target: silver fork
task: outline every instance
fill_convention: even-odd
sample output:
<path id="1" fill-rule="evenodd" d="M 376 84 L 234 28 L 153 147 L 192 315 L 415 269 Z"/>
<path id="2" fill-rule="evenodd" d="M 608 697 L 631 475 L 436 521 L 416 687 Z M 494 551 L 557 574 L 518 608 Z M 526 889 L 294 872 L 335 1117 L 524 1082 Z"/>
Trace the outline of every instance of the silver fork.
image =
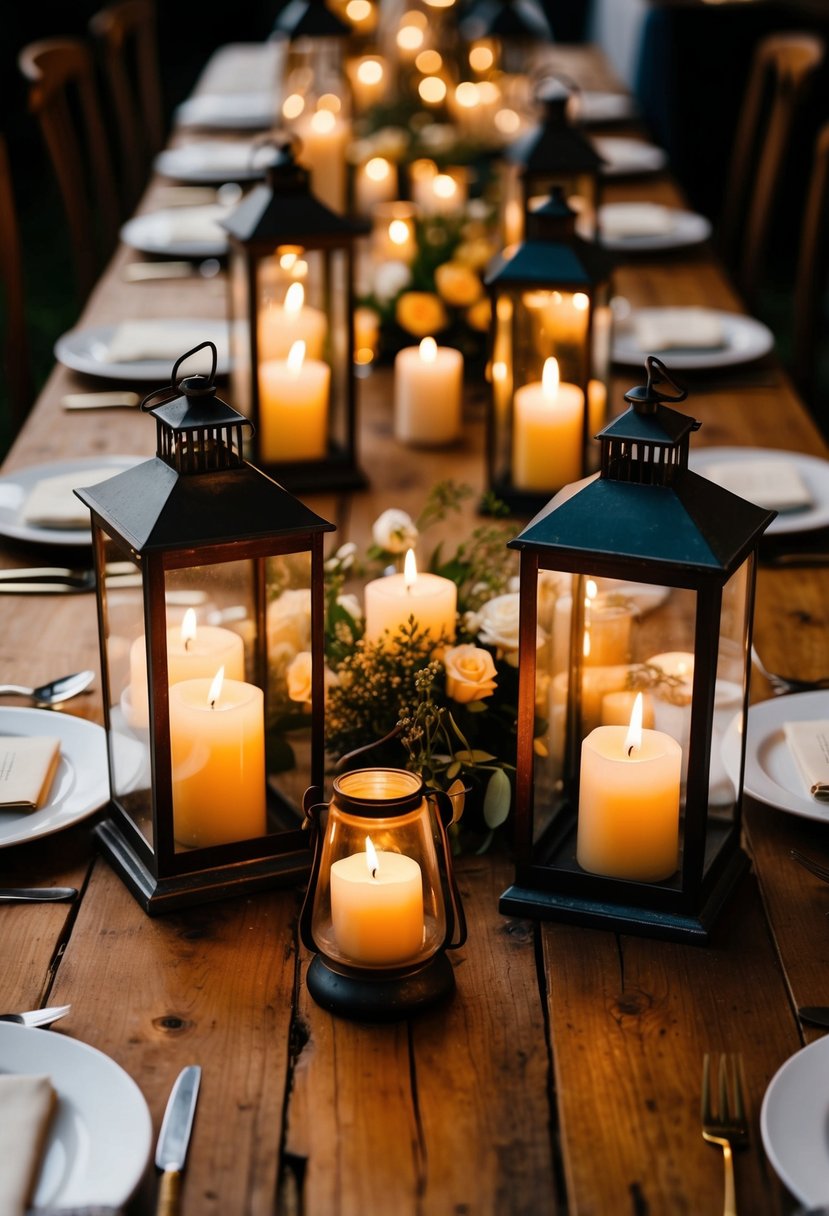
<path id="1" fill-rule="evenodd" d="M 829 676 L 810 680 L 784 676 L 770 671 L 766 668 L 754 646 L 752 645 L 751 656 L 753 664 L 769 683 L 775 695 L 781 695 L 806 691 L 829 689 Z"/>
<path id="2" fill-rule="evenodd" d="M 825 882 L 829 883 L 829 868 L 821 863 L 803 853 L 800 850 L 792 848 L 789 854 L 792 859 L 798 863 L 815 876 Z"/>
<path id="3" fill-rule="evenodd" d="M 719 1146 L 723 1153 L 725 1182 L 723 1216 L 737 1216 L 732 1149 L 748 1143 L 748 1126 L 743 1095 L 742 1060 L 738 1054 L 719 1053 L 713 1057 L 706 1052 L 703 1063 L 701 1110 L 702 1136 L 706 1142 Z M 716 1100 L 712 1095 L 712 1059 L 716 1070 Z"/>

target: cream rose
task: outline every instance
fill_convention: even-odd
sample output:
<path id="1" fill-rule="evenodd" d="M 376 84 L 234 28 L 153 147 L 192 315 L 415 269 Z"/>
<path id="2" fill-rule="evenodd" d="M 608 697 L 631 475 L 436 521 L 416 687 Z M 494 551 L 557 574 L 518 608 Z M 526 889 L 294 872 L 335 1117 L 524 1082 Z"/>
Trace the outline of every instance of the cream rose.
<path id="1" fill-rule="evenodd" d="M 289 666 L 286 674 L 288 695 L 293 702 L 310 703 L 312 699 L 312 657 L 310 652 L 302 651 L 296 655 Z M 338 682 L 337 675 L 325 666 L 323 676 L 326 699 L 329 688 Z"/>
<path id="2" fill-rule="evenodd" d="M 478 612 L 479 629 L 478 636 L 479 641 L 495 648 L 511 666 L 518 666 L 519 624 L 519 592 L 511 592 L 493 598 L 483 605 Z M 535 645 L 540 646 L 546 638 L 544 630 L 538 628 Z"/>
<path id="3" fill-rule="evenodd" d="M 443 658 L 446 674 L 446 693 L 454 700 L 463 704 L 484 699 L 492 695 L 496 688 L 496 669 L 491 653 L 470 643 L 460 645 L 447 649 L 444 653 Z"/>
<path id="4" fill-rule="evenodd" d="M 268 605 L 267 616 L 268 647 L 271 658 L 288 662 L 299 652 L 307 649 L 310 645 L 311 617 L 311 591 L 307 588 L 286 590 Z"/>
<path id="5" fill-rule="evenodd" d="M 373 541 L 379 548 L 391 553 L 399 554 L 416 545 L 418 538 L 418 532 L 415 524 L 407 512 L 394 508 L 389 508 L 376 519 L 372 528 Z"/>

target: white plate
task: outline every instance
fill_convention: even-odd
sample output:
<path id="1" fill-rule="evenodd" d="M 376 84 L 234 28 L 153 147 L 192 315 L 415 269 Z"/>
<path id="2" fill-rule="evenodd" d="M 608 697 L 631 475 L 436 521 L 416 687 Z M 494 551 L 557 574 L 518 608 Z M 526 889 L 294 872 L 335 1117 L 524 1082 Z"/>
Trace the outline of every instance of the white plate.
<path id="1" fill-rule="evenodd" d="M 251 144 L 216 140 L 195 143 L 164 150 L 155 158 L 154 169 L 162 176 L 184 182 L 199 183 L 222 183 L 228 181 L 251 181 L 265 178 L 263 165 L 273 158 L 273 148 L 260 149 L 255 154 Z"/>
<path id="2" fill-rule="evenodd" d="M 179 228 L 188 208 L 173 208 L 135 216 L 122 226 L 120 233 L 122 241 L 134 249 L 154 255 L 184 257 L 222 257 L 227 251 L 227 236 L 220 231 L 214 239 L 205 237 L 197 239 L 187 239 L 182 235 L 170 236 L 170 225 L 175 222 Z"/>
<path id="3" fill-rule="evenodd" d="M 595 149 L 605 162 L 599 171 L 606 177 L 659 172 L 667 166 L 668 158 L 664 149 L 641 140 L 618 136 L 596 136 L 591 139 Z"/>
<path id="4" fill-rule="evenodd" d="M 808 531 L 829 525 L 829 461 L 822 458 L 802 453 L 773 449 L 717 447 L 691 450 L 688 467 L 705 477 L 707 466 L 723 462 L 778 461 L 792 466 L 796 469 L 810 493 L 812 504 L 806 508 L 779 513 L 767 530 L 767 534 L 776 535 Z"/>
<path id="5" fill-rule="evenodd" d="M 33 1199 L 36 1207 L 106 1205 L 119 1207 L 127 1202 L 135 1191 L 146 1168 L 152 1142 L 152 1123 L 147 1104 L 138 1086 L 124 1070 L 104 1053 L 63 1033 L 4 1023 L 0 1025 L 0 1071 L 11 1074 L 49 1075 L 58 1096 L 58 1105 L 47 1136 L 42 1166 Z"/>
<path id="6" fill-rule="evenodd" d="M 829 692 L 823 690 L 774 697 L 750 707 L 746 751 L 744 789 L 746 793 L 760 802 L 803 817 L 829 823 L 829 804 L 820 803 L 810 795 L 783 736 L 784 722 L 829 718 Z M 729 726 L 722 741 L 722 761 L 729 777 L 736 785 L 739 764 L 740 724 L 738 715 Z"/>
<path id="7" fill-rule="evenodd" d="M 268 130 L 275 124 L 277 102 L 273 94 L 266 92 L 239 92 L 222 94 L 203 94 L 189 98 L 175 110 L 175 122 L 181 127 L 198 127 L 228 130 Z"/>
<path id="8" fill-rule="evenodd" d="M 630 95 L 625 93 L 585 90 L 574 95 L 572 106 L 574 120 L 583 124 L 619 122 L 633 117 L 637 111 L 636 103 Z"/>
<path id="9" fill-rule="evenodd" d="M 121 381 L 155 381 L 160 385 L 169 384 L 175 359 L 149 359 L 127 362 L 112 362 L 108 360 L 109 345 L 117 327 L 112 324 L 68 331 L 57 340 L 54 351 L 56 358 L 70 369 L 90 375 Z M 213 340 L 220 350 L 217 366 L 217 375 L 227 375 L 230 369 L 230 359 L 226 353 L 229 348 L 228 322 L 214 319 L 199 320 L 171 318 L 164 321 L 169 333 L 179 327 L 184 334 L 181 354 L 196 345 L 192 342 L 193 327 L 197 326 L 201 334 L 199 341 Z M 203 352 L 196 358 L 205 360 L 204 371 L 209 369 L 209 352 Z M 192 369 L 196 371 L 196 359 Z"/>
<path id="10" fill-rule="evenodd" d="M 666 207 L 660 207 L 661 211 L 669 213 L 672 222 L 670 230 L 656 233 L 609 237 L 600 235 L 599 242 L 603 247 L 612 251 L 629 253 L 668 250 L 695 245 L 709 238 L 711 231 L 711 223 L 707 218 L 697 213 Z M 628 208 L 629 204 L 609 204 L 599 208 L 599 226 L 601 231 L 602 216 L 611 216 L 616 207 Z"/>
<path id="11" fill-rule="evenodd" d="M 20 513 L 27 498 L 38 482 L 50 478 L 76 472 L 78 487 L 86 485 L 84 472 L 111 466 L 113 475 L 142 462 L 146 457 L 102 455 L 96 458 L 82 458 L 24 467 L 0 477 L 0 535 L 31 543 L 74 547 L 91 545 L 91 533 L 89 527 L 80 529 L 39 527 L 21 520 Z"/>
<path id="12" fill-rule="evenodd" d="M 643 351 L 639 345 L 633 321 L 634 317 L 656 317 L 663 309 L 641 309 L 632 314 L 626 322 L 618 326 L 614 332 L 612 358 L 615 363 L 641 368 L 647 354 L 655 353 L 671 370 L 684 371 L 711 369 L 738 365 L 760 358 L 773 350 L 774 338 L 769 328 L 756 319 L 741 314 L 718 310 L 703 310 L 693 307 L 694 315 L 704 311 L 712 312 L 719 320 L 724 339 L 722 347 L 701 349 L 691 348 L 675 348 L 653 352 Z M 682 308 L 671 308 L 670 312 L 681 312 Z"/>
<path id="13" fill-rule="evenodd" d="M 787 1060 L 773 1077 L 765 1093 L 760 1114 L 761 1135 L 766 1153 L 776 1173 L 800 1203 L 810 1206 L 829 1203 L 829 1036 L 825 1036 L 803 1048 Z"/>

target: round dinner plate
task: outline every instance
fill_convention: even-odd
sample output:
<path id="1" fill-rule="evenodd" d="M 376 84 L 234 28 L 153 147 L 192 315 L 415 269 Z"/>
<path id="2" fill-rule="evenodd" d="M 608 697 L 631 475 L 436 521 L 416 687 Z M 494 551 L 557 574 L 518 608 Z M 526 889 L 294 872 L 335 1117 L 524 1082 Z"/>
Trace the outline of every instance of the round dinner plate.
<path id="1" fill-rule="evenodd" d="M 202 94 L 190 98 L 177 107 L 174 117 L 176 124 L 182 127 L 199 127 L 220 130 L 267 130 L 273 126 L 277 117 L 277 101 L 273 93 L 261 91 L 218 94 Z"/>
<path id="2" fill-rule="evenodd" d="M 693 307 L 690 311 L 697 315 L 702 311 L 713 314 L 719 321 L 723 337 L 723 346 L 703 349 L 680 347 L 646 352 L 640 347 L 633 322 L 635 316 L 645 320 L 666 310 L 657 308 L 637 310 L 614 331 L 612 358 L 614 363 L 641 368 L 647 354 L 656 354 L 671 370 L 682 371 L 705 370 L 739 365 L 759 358 L 769 353 L 774 346 L 774 338 L 770 329 L 755 318 L 727 311 Z M 672 313 L 681 313 L 683 308 L 670 308 Z"/>
<path id="3" fill-rule="evenodd" d="M 587 124 L 613 123 L 628 120 L 637 114 L 637 106 L 631 94 L 596 90 L 583 90 L 574 95 L 572 102 L 573 115 L 576 122 Z"/>
<path id="4" fill-rule="evenodd" d="M 824 690 L 777 696 L 749 707 L 744 782 L 744 792 L 760 802 L 803 817 L 829 823 L 829 804 L 819 802 L 811 797 L 784 737 L 783 726 L 786 721 L 809 721 L 829 718 L 829 691 Z M 732 720 L 723 737 L 721 755 L 726 774 L 736 786 L 739 768 L 741 720 L 739 715 Z"/>
<path id="5" fill-rule="evenodd" d="M 671 222 L 671 228 L 665 231 L 622 236 L 605 236 L 601 234 L 603 218 L 611 220 L 616 207 L 627 209 L 631 205 L 623 203 L 602 205 L 598 214 L 600 235 L 599 242 L 604 248 L 615 252 L 630 253 L 666 251 L 695 245 L 708 239 L 712 230 L 710 220 L 698 213 L 654 205 L 661 212 L 667 213 Z"/>
<path id="6" fill-rule="evenodd" d="M 595 150 L 605 163 L 599 168 L 604 177 L 623 176 L 658 172 L 666 168 L 668 161 L 667 153 L 660 147 L 642 140 L 618 136 L 593 136 L 592 140 Z"/>
<path id="7" fill-rule="evenodd" d="M 780 512 L 765 531 L 768 536 L 809 531 L 829 525 L 829 461 L 817 456 L 784 450 L 730 447 L 692 449 L 689 458 L 689 468 L 704 476 L 711 465 L 720 463 L 764 461 L 786 464 L 796 469 L 807 489 L 812 500 L 811 505 L 802 509 Z"/>
<path id="8" fill-rule="evenodd" d="M 182 236 L 170 236 L 171 226 L 184 220 L 188 208 L 174 208 L 134 216 L 121 227 L 120 235 L 123 242 L 136 250 L 154 255 L 182 257 L 221 257 L 228 251 L 227 235 L 218 229 L 215 238 L 188 239 Z"/>
<path id="9" fill-rule="evenodd" d="M 765 1093 L 760 1114 L 761 1135 L 765 1151 L 776 1173 L 800 1203 L 810 1207 L 829 1203 L 829 1066 L 829 1036 L 825 1036 L 798 1051 L 783 1064 L 772 1079 Z"/>
<path id="10" fill-rule="evenodd" d="M 148 1106 L 137 1084 L 115 1061 L 94 1047 L 56 1031 L 31 1028 L 0 1022 L 0 1073 L 49 1076 L 59 1101 L 47 1135 L 42 1164 L 33 1199 L 35 1207 L 123 1206 L 135 1192 L 147 1165 L 152 1143 L 152 1122 Z"/>
<path id="11" fill-rule="evenodd" d="M 156 158 L 154 164 L 155 171 L 162 176 L 183 182 L 198 184 L 222 183 L 228 181 L 250 181 L 263 179 L 265 175 L 265 166 L 273 157 L 273 148 L 264 147 L 255 152 L 253 144 L 216 140 L 199 142 L 163 150 Z"/>
<path id="12" fill-rule="evenodd" d="M 108 360 L 108 349 L 118 326 L 102 325 L 68 331 L 57 340 L 54 352 L 58 361 L 68 368 L 89 375 L 120 381 L 156 381 L 160 384 L 169 383 L 175 358 L 157 358 L 118 362 Z M 217 375 L 227 375 L 230 369 L 228 322 L 213 318 L 201 320 L 170 318 L 164 322 L 168 334 L 172 334 L 178 328 L 182 331 L 181 354 L 194 347 L 194 329 L 198 330 L 198 342 L 212 340 L 218 347 Z M 209 368 L 209 354 L 203 351 L 198 358 L 205 358 L 205 371 Z"/>
<path id="13" fill-rule="evenodd" d="M 77 473 L 77 487 L 86 486 L 85 473 L 111 466 L 112 476 L 143 461 L 147 457 L 110 455 L 97 457 L 78 458 L 24 467 L 0 476 L 0 535 L 29 543 L 71 547 L 87 546 L 91 544 L 91 528 L 58 528 L 40 527 L 21 519 L 21 512 L 28 496 L 39 482 L 66 474 Z"/>

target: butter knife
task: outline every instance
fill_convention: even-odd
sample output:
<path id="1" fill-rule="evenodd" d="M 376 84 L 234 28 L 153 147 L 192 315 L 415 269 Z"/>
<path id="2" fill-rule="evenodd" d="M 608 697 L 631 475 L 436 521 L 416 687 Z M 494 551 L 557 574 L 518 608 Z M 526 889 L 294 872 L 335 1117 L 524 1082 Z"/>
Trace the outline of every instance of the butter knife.
<path id="1" fill-rule="evenodd" d="M 134 408 L 140 404 L 141 398 L 138 393 L 131 391 L 113 392 L 104 392 L 72 393 L 64 395 L 61 402 L 64 409 L 69 410 L 84 410 L 106 408 Z"/>
<path id="2" fill-rule="evenodd" d="M 192 1129 L 201 1078 L 201 1066 L 191 1065 L 183 1069 L 176 1080 L 167 1103 L 157 1144 L 155 1160 L 156 1167 L 162 1171 L 156 1210 L 157 1216 L 177 1216 L 180 1206 L 180 1185 Z"/>
<path id="3" fill-rule="evenodd" d="M 829 1006 L 805 1006 L 798 1008 L 798 1014 L 801 1019 L 806 1022 L 823 1027 L 829 1027 Z"/>

